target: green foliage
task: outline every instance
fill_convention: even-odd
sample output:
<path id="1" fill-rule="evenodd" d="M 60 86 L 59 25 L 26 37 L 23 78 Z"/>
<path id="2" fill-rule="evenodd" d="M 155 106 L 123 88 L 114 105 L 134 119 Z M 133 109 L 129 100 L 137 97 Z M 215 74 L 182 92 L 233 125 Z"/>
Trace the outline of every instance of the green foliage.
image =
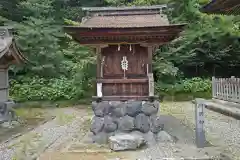
<path id="1" fill-rule="evenodd" d="M 37 77 L 21 77 L 17 80 L 11 80 L 11 87 L 12 85 L 10 92 L 12 96 L 12 98 L 18 101 L 26 101 L 31 100 L 29 101 L 44 100 L 51 100 L 51 101 L 64 99 L 68 100 L 83 96 L 83 91 L 74 85 L 74 81 L 63 77 L 57 78 L 48 79 Z"/>
<path id="2" fill-rule="evenodd" d="M 203 93 L 211 93 L 211 80 L 209 79 L 205 79 L 197 77 L 191 79 L 187 79 L 181 80 L 172 84 L 170 84 L 162 83 L 161 81 L 156 83 L 156 90 L 160 93 L 164 95 L 170 95 L 188 93 L 188 94 Z"/>
<path id="3" fill-rule="evenodd" d="M 10 0 L 1 0 L 0 5 L 0 24 L 7 24 L 14 25 L 17 33 L 16 38 L 21 50 L 31 63 L 20 67 L 11 67 L 10 71 L 11 79 L 11 95 L 14 99 L 19 101 L 36 100 L 67 100 L 78 99 L 91 96 L 93 92 L 92 80 L 94 79 L 96 70 L 95 65 L 96 59 L 95 55 L 91 50 L 76 43 L 67 35 L 62 30 L 62 25 L 79 25 L 83 14 L 81 6 L 97 6 L 148 5 L 169 4 L 166 12 L 171 23 L 187 23 L 187 26 L 182 34 L 173 42 L 158 49 L 154 55 L 153 67 L 156 83 L 156 90 L 162 94 L 173 94 L 177 93 L 182 94 L 209 93 L 211 88 L 210 80 L 201 78 L 185 79 L 186 74 L 181 68 L 189 66 L 204 66 L 209 63 L 225 66 L 237 66 L 240 60 L 240 16 L 205 15 L 198 10 L 202 5 L 208 3 L 208 0 L 102 0 Z"/>
<path id="4" fill-rule="evenodd" d="M 22 50 L 28 58 L 33 64 L 28 64 L 25 69 L 32 74 L 36 74 L 44 76 L 49 76 L 61 74 L 67 73 L 63 65 L 64 56 L 60 45 L 61 37 L 64 37 L 63 33 L 61 33 L 61 26 L 54 24 L 54 20 L 49 18 L 43 19 L 39 19 L 32 17 L 30 17 L 25 21 L 20 24 L 17 24 L 16 27 L 18 30 L 18 43 Z"/>

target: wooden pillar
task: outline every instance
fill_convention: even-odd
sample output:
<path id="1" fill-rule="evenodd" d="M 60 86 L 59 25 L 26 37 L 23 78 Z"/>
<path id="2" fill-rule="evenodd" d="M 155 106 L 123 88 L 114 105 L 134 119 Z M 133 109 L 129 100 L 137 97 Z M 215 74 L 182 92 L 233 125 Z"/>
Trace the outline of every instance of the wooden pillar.
<path id="1" fill-rule="evenodd" d="M 148 65 L 148 73 L 152 73 L 153 72 L 152 69 L 152 59 L 153 55 L 152 57 L 153 53 L 153 47 L 152 46 L 148 46 L 147 51 L 148 49 L 148 63 L 147 61 Z"/>
<path id="2" fill-rule="evenodd" d="M 156 46 L 157 45 L 151 44 L 142 44 L 140 45 L 147 48 L 148 59 L 147 60 L 147 71 L 149 92 L 149 97 L 154 97 L 154 82 L 153 71 L 152 62 L 153 56 L 153 52 Z"/>
<path id="3" fill-rule="evenodd" d="M 108 45 L 98 45 L 94 46 L 96 54 L 97 54 L 97 71 L 96 75 L 97 73 L 96 78 L 98 79 L 102 79 L 103 77 L 103 64 L 102 49 L 106 47 L 108 47 Z M 97 88 L 96 86 L 97 93 L 97 97 L 101 97 L 103 96 L 102 91 L 102 83 L 97 83 Z"/>
<path id="4" fill-rule="evenodd" d="M 148 68 L 147 70 L 149 71 L 147 71 L 149 83 L 149 96 L 152 97 L 154 96 L 154 81 L 152 65 L 153 46 L 149 46 L 147 47 L 148 53 L 148 63 L 147 61 L 148 65 L 147 64 Z"/>
<path id="5" fill-rule="evenodd" d="M 98 75 L 96 75 L 97 79 L 101 78 L 101 58 L 102 60 L 101 48 L 100 47 L 96 47 L 95 50 L 95 51 L 97 55 L 97 70 L 96 74 Z"/>
<path id="6" fill-rule="evenodd" d="M 147 49 L 148 58 L 147 63 L 147 75 L 149 73 L 153 73 L 153 68 L 152 70 L 153 66 L 152 68 L 153 53 L 159 45 L 157 44 L 153 44 L 144 43 L 140 44 L 142 47 L 146 47 Z"/>

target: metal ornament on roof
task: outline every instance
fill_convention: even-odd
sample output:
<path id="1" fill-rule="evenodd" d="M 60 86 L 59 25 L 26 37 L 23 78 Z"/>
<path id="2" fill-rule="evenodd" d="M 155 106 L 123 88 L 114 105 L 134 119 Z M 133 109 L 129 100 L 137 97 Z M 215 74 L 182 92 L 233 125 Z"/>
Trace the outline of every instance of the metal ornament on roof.
<path id="1" fill-rule="evenodd" d="M 123 56 L 123 58 L 121 62 L 121 67 L 124 72 L 124 78 L 126 78 L 126 74 L 125 73 L 128 69 L 128 61 L 126 56 Z"/>

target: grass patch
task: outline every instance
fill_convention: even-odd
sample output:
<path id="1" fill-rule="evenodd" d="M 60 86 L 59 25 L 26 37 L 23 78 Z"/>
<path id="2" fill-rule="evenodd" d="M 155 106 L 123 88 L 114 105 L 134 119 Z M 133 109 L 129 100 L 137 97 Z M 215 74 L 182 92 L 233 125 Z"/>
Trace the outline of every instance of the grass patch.
<path id="1" fill-rule="evenodd" d="M 40 118 L 44 118 L 46 115 L 47 114 L 45 110 L 44 109 L 36 108 L 19 108 L 14 110 L 17 116 L 18 116 L 23 119 L 27 119 Z"/>
<path id="2" fill-rule="evenodd" d="M 72 113 L 73 114 L 65 114 L 64 112 L 60 111 L 59 111 L 56 116 L 57 123 L 59 123 L 59 125 L 64 125 L 70 123 L 76 118 L 76 114 Z"/>
<path id="3" fill-rule="evenodd" d="M 71 100 L 57 101 L 31 101 L 20 103 L 17 104 L 17 108 L 62 108 L 74 106 L 80 105 L 84 106 L 87 105 L 87 106 L 91 104 L 91 99 L 82 99 L 80 100 L 73 100 L 75 101 Z"/>
<path id="4" fill-rule="evenodd" d="M 196 98 L 212 99 L 210 98 L 212 98 L 212 94 L 208 92 L 198 92 L 194 93 L 177 93 L 172 95 L 168 94 L 163 94 L 162 96 L 160 92 L 160 97 L 162 97 L 162 100 L 165 101 L 175 101 L 179 102 L 190 101 Z"/>

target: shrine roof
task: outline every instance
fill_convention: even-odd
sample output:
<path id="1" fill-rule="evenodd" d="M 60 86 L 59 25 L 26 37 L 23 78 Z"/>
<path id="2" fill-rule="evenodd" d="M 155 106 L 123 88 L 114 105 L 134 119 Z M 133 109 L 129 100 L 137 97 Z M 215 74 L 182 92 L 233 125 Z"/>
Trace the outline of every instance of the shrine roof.
<path id="1" fill-rule="evenodd" d="M 80 25 L 80 27 L 87 28 L 128 28 L 135 27 L 133 28 L 140 27 L 148 27 L 165 26 L 169 25 L 169 21 L 168 20 L 164 15 L 156 14 L 150 14 L 148 15 L 137 15 L 111 16 L 94 16 L 88 19 L 84 19 L 86 20 Z"/>
<path id="2" fill-rule="evenodd" d="M 83 8 L 83 10 L 87 12 L 85 18 L 84 16 L 79 26 L 73 26 L 79 28 L 77 29 L 86 28 L 142 28 L 166 26 L 171 26 L 166 15 L 162 13 L 165 8 L 166 10 L 166 5 L 157 5 L 153 6 L 145 6 L 123 7 L 95 7 Z"/>
<path id="3" fill-rule="evenodd" d="M 73 37 L 77 41 L 83 44 L 92 43 L 106 43 L 115 42 L 113 43 L 122 42 L 141 42 L 150 41 L 154 39 L 156 42 L 163 41 L 162 38 L 164 37 L 165 41 L 169 41 L 169 37 L 171 39 L 176 36 L 182 31 L 185 24 L 170 24 L 166 15 L 164 15 L 162 11 L 166 8 L 165 4 L 160 6 L 152 6 L 130 7 L 121 7 L 117 8 L 113 7 L 83 8 L 83 10 L 87 12 L 86 16 L 82 20 L 81 24 L 74 26 L 64 26 L 65 31 Z M 95 42 L 92 41 L 95 40 Z"/>
<path id="4" fill-rule="evenodd" d="M 210 14 L 217 14 L 234 15 L 239 15 L 240 13 L 240 0 L 212 0 L 209 4 L 205 5 L 201 10 L 202 12 Z"/>
<path id="5" fill-rule="evenodd" d="M 13 30 L 14 29 L 5 27 L 0 27 L 0 59 L 1 59 L 5 56 L 12 56 L 15 60 L 18 63 L 22 63 L 27 61 L 26 59 L 20 51 L 17 46 L 12 34 Z M 1 63 L 0 65 L 2 65 Z"/>

